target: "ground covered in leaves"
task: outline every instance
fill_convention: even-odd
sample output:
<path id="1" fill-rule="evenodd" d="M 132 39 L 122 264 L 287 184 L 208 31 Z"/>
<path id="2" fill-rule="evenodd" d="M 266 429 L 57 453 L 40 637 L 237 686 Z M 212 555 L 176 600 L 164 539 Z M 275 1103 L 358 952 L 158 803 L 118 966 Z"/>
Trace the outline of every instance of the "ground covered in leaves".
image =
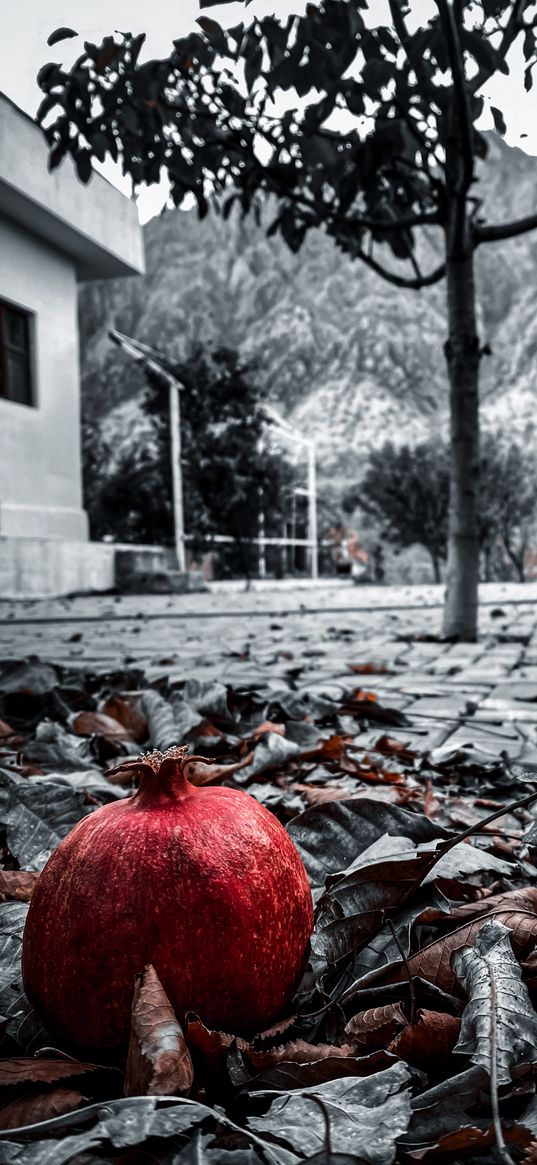
<path id="1" fill-rule="evenodd" d="M 504 754 L 485 762 L 467 749 L 424 750 L 424 738 L 406 732 L 406 713 L 379 697 L 373 681 L 390 669 L 364 661 L 350 666 L 338 682 L 307 682 L 300 672 L 236 684 L 179 677 L 176 670 L 149 680 L 141 666 L 98 672 L 33 659 L 0 664 L 0 1029 L 0 1164 L 37 1165 L 96 1162 L 246 1165 L 292 1165 L 305 1160 L 325 1165 L 476 1161 L 537 1162 L 537 870 L 537 829 L 531 797 L 537 794 L 537 774 L 514 768 Z M 209 760 L 188 767 L 194 784 L 223 783 L 245 790 L 272 811 L 289 830 L 308 871 L 317 913 L 309 964 L 291 1010 L 275 1028 L 249 1041 L 204 1027 L 203 1017 L 191 1016 L 180 1026 L 151 967 L 134 987 L 131 1047 L 124 1070 L 77 1062 L 53 1045 L 21 991 L 20 951 L 27 904 L 46 859 L 76 822 L 102 804 L 131 795 L 132 771 L 117 766 L 146 749 L 165 750 L 180 742 Z"/>

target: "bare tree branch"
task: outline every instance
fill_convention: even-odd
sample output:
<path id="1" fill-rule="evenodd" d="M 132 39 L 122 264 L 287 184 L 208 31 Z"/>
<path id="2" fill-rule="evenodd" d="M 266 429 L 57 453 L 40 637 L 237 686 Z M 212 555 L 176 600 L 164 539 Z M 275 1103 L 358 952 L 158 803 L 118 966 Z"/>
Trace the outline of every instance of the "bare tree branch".
<path id="1" fill-rule="evenodd" d="M 410 279 L 400 276 L 386 268 L 373 258 L 360 249 L 356 253 L 356 257 L 360 258 L 364 263 L 388 282 L 398 287 L 418 290 L 424 287 L 433 285 L 441 280 L 445 274 L 445 264 L 441 264 L 431 272 L 425 275 Z"/>
<path id="2" fill-rule="evenodd" d="M 436 89 L 424 65 L 423 57 L 415 48 L 405 22 L 401 0 L 389 0 L 389 6 L 393 24 L 401 45 L 409 62 L 420 82 L 424 91 L 430 99 L 436 100 Z"/>
<path id="3" fill-rule="evenodd" d="M 524 12 L 534 0 L 513 0 L 513 5 L 502 34 L 501 42 L 495 50 L 497 57 L 504 62 L 507 55 L 518 35 L 525 27 L 522 21 Z M 490 68 L 481 67 L 472 82 L 472 93 L 476 93 L 490 78 L 496 70 L 491 62 Z"/>
<path id="4" fill-rule="evenodd" d="M 482 243 L 495 242 L 514 237 L 529 232 L 537 227 L 537 213 L 524 218 L 510 222 L 496 225 L 480 225 L 476 224 L 473 229 L 473 235 L 476 246 Z"/>

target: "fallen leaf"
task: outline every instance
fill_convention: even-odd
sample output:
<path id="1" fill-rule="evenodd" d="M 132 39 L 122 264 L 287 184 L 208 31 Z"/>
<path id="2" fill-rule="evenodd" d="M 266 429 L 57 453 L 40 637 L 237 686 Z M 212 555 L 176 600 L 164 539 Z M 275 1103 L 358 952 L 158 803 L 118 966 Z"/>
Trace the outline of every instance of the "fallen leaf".
<path id="1" fill-rule="evenodd" d="M 438 911 L 429 915 L 429 921 L 437 920 L 447 922 L 469 920 L 476 919 L 493 911 L 506 909 L 528 911 L 537 914 L 537 887 L 527 886 L 519 889 L 485 897 L 477 901 L 451 907 L 449 914 Z"/>
<path id="2" fill-rule="evenodd" d="M 390 669 L 383 665 L 370 662 L 365 662 L 363 663 L 352 664 L 348 665 L 353 673 L 360 674 L 364 674 L 383 675 L 390 674 Z"/>
<path id="3" fill-rule="evenodd" d="M 10 1087 L 23 1083 L 41 1083 L 48 1084 L 98 1071 L 103 1071 L 102 1066 L 69 1059 L 52 1059 L 32 1057 L 13 1057 L 6 1059 L 0 1059 L 0 1087 Z"/>
<path id="4" fill-rule="evenodd" d="M 152 1096 L 189 1095 L 193 1080 L 193 1065 L 181 1027 L 154 968 L 149 964 L 135 984 L 131 1021 L 131 1035 L 125 1076 L 124 1091 L 126 1096 L 148 1095 Z"/>
<path id="5" fill-rule="evenodd" d="M 21 870 L 17 871 L 13 870 L 0 870 L 0 901 L 4 902 L 8 900 L 24 902 L 29 902 L 31 898 L 34 888 L 39 876 L 38 872 Z"/>
<path id="6" fill-rule="evenodd" d="M 251 778 L 269 770 L 281 767 L 288 761 L 302 754 L 298 745 L 275 732 L 267 732 L 261 739 L 255 749 L 251 762 L 241 770 L 240 777 L 234 778 L 242 784 L 247 783 Z"/>
<path id="7" fill-rule="evenodd" d="M 251 735 L 252 739 L 256 740 L 270 732 L 285 736 L 286 732 L 285 725 L 281 723 L 277 723 L 269 720 L 265 720 L 254 729 Z"/>
<path id="8" fill-rule="evenodd" d="M 345 1035 L 349 1038 L 354 1051 L 369 1052 L 385 1047 L 392 1043 L 401 1030 L 408 1026 L 408 1021 L 399 1003 L 395 1003 L 370 1009 L 357 1013 L 347 1024 L 345 1028 Z"/>
<path id="9" fill-rule="evenodd" d="M 382 978 L 382 982 L 400 982 L 406 979 L 409 973 L 427 980 L 449 994 L 462 994 L 461 989 L 451 965 L 452 955 L 457 951 L 474 943 L 485 922 L 489 920 L 499 920 L 511 933 L 513 946 L 517 958 L 524 959 L 532 952 L 537 941 L 537 916 L 533 913 L 508 909 L 498 910 L 466 924 L 447 935 L 427 945 L 408 958 L 406 967 L 399 966 Z"/>
<path id="10" fill-rule="evenodd" d="M 51 1091 L 22 1096 L 1 1107 L 0 1108 L 0 1129 L 5 1130 L 16 1129 L 22 1126 L 36 1124 L 78 1110 L 86 1099 L 81 1093 L 70 1089 L 59 1088 Z"/>
<path id="11" fill-rule="evenodd" d="M 21 963 L 22 937 L 28 909 L 28 905 L 18 902 L 7 902 L 0 905 L 0 1010 L 4 1015 L 12 1002 L 16 1000 L 21 990 Z"/>
<path id="12" fill-rule="evenodd" d="M 105 701 L 100 710 L 104 714 L 119 722 L 127 731 L 131 739 L 142 745 L 148 739 L 149 730 L 146 718 L 140 712 L 132 699 L 126 698 L 114 693 Z"/>
<path id="13" fill-rule="evenodd" d="M 186 1037 L 188 1046 L 194 1048 L 200 1055 L 205 1067 L 204 1079 L 219 1074 L 224 1068 L 229 1048 L 235 1043 L 239 1051 L 247 1051 L 249 1046 L 248 1041 L 230 1034 L 209 1029 L 195 1016 L 187 1017 L 186 1028 Z"/>
<path id="14" fill-rule="evenodd" d="M 408 1023 L 387 1046 L 387 1050 L 393 1053 L 412 1066 L 425 1070 L 437 1069 L 443 1057 L 447 1057 L 453 1051 L 460 1032 L 460 1019 L 445 1013 L 419 1009 L 416 1014 L 413 1024 Z"/>
<path id="15" fill-rule="evenodd" d="M 141 699 L 142 711 L 147 720 L 149 731 L 151 747 L 164 753 L 171 747 L 176 746 L 181 743 L 180 736 L 171 705 L 159 693 L 148 689 L 142 693 Z"/>
<path id="16" fill-rule="evenodd" d="M 14 693 L 45 694 L 54 689 L 58 684 L 58 675 L 56 669 L 50 665 L 34 657 L 30 657 L 27 661 L 10 663 L 0 672 L 0 691 L 6 693 Z"/>
<path id="17" fill-rule="evenodd" d="M 72 721 L 72 730 L 78 735 L 83 736 L 100 735 L 107 739 L 125 741 L 130 741 L 134 739 L 120 722 L 101 712 L 84 711 L 77 714 Z"/>
<path id="18" fill-rule="evenodd" d="M 363 1056 L 343 1055 L 327 1055 L 326 1057 L 304 1062 L 284 1060 L 272 1067 L 268 1067 L 248 1082 L 248 1090 L 254 1092 L 263 1092 L 267 1090 L 286 1092 L 310 1090 L 332 1081 L 353 1078 L 372 1076 L 392 1066 L 397 1059 L 382 1049 L 369 1055 Z"/>
<path id="19" fill-rule="evenodd" d="M 437 1155 L 442 1162 L 452 1162 L 462 1154 L 465 1160 L 472 1151 L 479 1155 L 488 1149 L 495 1149 L 497 1142 L 496 1132 L 492 1122 L 483 1121 L 479 1122 L 475 1118 L 473 1123 L 465 1124 L 458 1128 L 441 1136 L 433 1143 L 422 1148 L 410 1150 L 406 1149 L 405 1156 L 407 1160 L 419 1162 L 433 1160 Z M 523 1148 L 530 1144 L 531 1134 L 517 1123 L 504 1126 L 504 1139 L 508 1146 Z M 524 1165 L 528 1165 L 528 1157 L 523 1157 Z M 476 1161 L 482 1158 L 472 1156 L 471 1160 Z"/>
<path id="20" fill-rule="evenodd" d="M 4 746 L 8 745 L 14 749 L 19 747 L 24 744 L 24 737 L 13 730 L 9 724 L 0 719 L 0 746 Z"/>
<path id="21" fill-rule="evenodd" d="M 238 762 L 231 764 L 210 764 L 198 759 L 189 760 L 186 769 L 186 775 L 189 782 L 196 786 L 201 786 L 209 784 L 213 784 L 227 779 L 237 772 L 251 764 L 254 755 L 251 753 Z"/>
<path id="22" fill-rule="evenodd" d="M 396 1141 L 407 1129 L 410 1117 L 409 1073 L 405 1066 L 399 1062 L 388 1069 L 365 1078 L 345 1078 L 333 1080 L 316 1088 L 314 1094 L 329 1106 L 332 1148 L 334 1152 L 351 1153 L 361 1157 L 370 1165 L 393 1165 Z M 284 1144 L 301 1155 L 319 1153 L 324 1145 L 325 1124 L 322 1112 L 310 1097 L 299 1090 L 290 1093 L 277 1095 L 264 1115 L 247 1117 L 247 1125 L 261 1135 L 276 1137 L 279 1144 Z M 271 1099 L 271 1092 L 260 1092 L 261 1096 Z"/>
<path id="23" fill-rule="evenodd" d="M 325 879 L 332 874 L 341 874 L 367 849 L 383 835 L 403 836 L 412 840 L 415 844 L 451 837 L 448 832 L 422 815 L 411 813 L 398 807 L 368 797 L 363 799 L 350 799 L 307 810 L 288 825 L 288 831 L 299 851 L 314 889 L 324 887 Z"/>
<path id="24" fill-rule="evenodd" d="M 0 787 L 7 795 L 5 803 L 0 809 L 0 820 L 7 828 L 7 843 L 11 853 L 26 870 L 39 870 L 62 839 L 86 813 L 82 794 L 64 785 L 51 781 L 33 784 L 28 781 L 15 780 L 0 772 Z"/>
<path id="25" fill-rule="evenodd" d="M 250 1045 L 244 1050 L 248 1060 L 256 1071 L 261 1071 L 282 1063 L 310 1064 L 330 1058 L 344 1058 L 352 1055 L 352 1050 L 350 1044 L 345 1044 L 340 1047 L 326 1044 L 312 1044 L 302 1040 L 296 1040 L 280 1047 L 265 1051 L 255 1049 L 255 1045 Z"/>
<path id="26" fill-rule="evenodd" d="M 458 951 L 452 959 L 452 967 L 470 999 L 462 1015 L 460 1036 L 455 1051 L 469 1057 L 473 1063 L 484 1068 L 499 1086 L 511 1083 L 513 1066 L 525 1061 L 534 1062 L 537 1058 L 537 1015 L 532 1006 L 527 988 L 522 981 L 521 968 L 514 955 L 508 930 L 498 919 L 491 919 L 484 924 L 475 938 L 473 945 Z"/>

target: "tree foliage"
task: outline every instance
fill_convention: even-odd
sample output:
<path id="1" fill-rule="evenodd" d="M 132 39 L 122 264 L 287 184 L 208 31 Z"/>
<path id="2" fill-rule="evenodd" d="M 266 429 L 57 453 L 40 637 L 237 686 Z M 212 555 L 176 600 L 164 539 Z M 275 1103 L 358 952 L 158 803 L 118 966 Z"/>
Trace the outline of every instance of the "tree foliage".
<path id="1" fill-rule="evenodd" d="M 537 508 L 537 486 L 535 453 L 523 449 L 513 442 L 499 440 L 491 434 L 486 434 L 482 442 L 481 457 L 481 480 L 480 539 L 484 562 L 484 574 L 486 579 L 499 568 L 503 570 L 506 562 L 515 572 L 520 582 L 525 580 L 525 561 L 536 526 Z"/>
<path id="2" fill-rule="evenodd" d="M 447 225 L 450 182 L 445 163 L 456 118 L 464 136 L 458 185 L 463 202 L 475 177 L 474 159 L 487 156 L 486 138 L 474 127 L 485 106 L 480 90 L 495 73 L 508 73 L 507 54 L 516 40 L 522 40 L 526 90 L 532 88 L 537 49 L 535 22 L 525 16 L 530 0 L 483 0 L 473 3 L 438 0 L 428 22 L 409 21 L 410 7 L 399 0 L 389 0 L 390 23 L 378 25 L 368 0 L 326 0 L 308 5 L 304 16 L 255 18 L 227 30 L 206 15 L 198 19 L 199 30 L 175 41 L 169 58 L 143 61 L 144 34 L 116 33 L 97 45 L 88 43 L 69 72 L 52 62 L 40 69 L 39 83 L 45 95 L 38 112 L 49 143 L 51 169 L 70 153 L 82 182 L 90 179 L 92 158 L 113 157 L 136 184 L 159 182 L 163 168 L 169 177 L 172 201 L 179 206 L 188 194 L 195 196 L 201 216 L 207 213 L 209 197 L 228 191 L 224 213 L 236 199 L 249 212 L 260 193 L 276 194 L 280 207 L 270 231 L 280 231 L 293 251 L 299 248 L 309 228 L 323 225 L 341 247 L 395 281 L 421 287 L 443 277 L 444 265 L 422 275 L 415 259 L 415 228 Z M 483 225 L 477 200 L 472 200 L 472 245 L 533 227 L 537 219 L 494 227 Z M 408 260 L 415 270 L 409 279 L 379 265 L 374 255 L 385 242 L 396 260 Z M 502 111 L 492 109 L 497 132 L 505 131 Z M 275 99 L 284 104 L 284 114 L 276 115 Z"/>
<path id="3" fill-rule="evenodd" d="M 265 515 L 265 533 L 280 532 L 292 470 L 268 439 L 263 397 L 252 369 L 245 365 L 234 350 L 222 349 L 208 353 L 198 347 L 181 364 L 167 364 L 184 386 L 181 396 L 181 436 L 185 527 L 195 551 L 211 543 L 211 535 L 228 535 L 234 540 L 235 550 L 228 565 L 249 575 L 254 568 L 255 552 L 249 543 L 259 535 L 259 514 Z M 95 486 L 87 492 L 94 536 L 112 535 L 129 540 L 163 544 L 173 543 L 173 528 L 168 397 L 159 380 L 148 375 L 149 384 L 144 397 L 144 411 L 151 421 L 152 439 L 135 440 L 116 457 L 111 475 L 106 474 L 106 457 L 99 458 L 100 476 L 96 478 L 95 454 L 88 451 L 87 468 Z"/>
<path id="4" fill-rule="evenodd" d="M 440 564 L 447 558 L 449 495 L 449 450 L 445 443 L 430 439 L 412 447 L 405 445 L 397 448 L 390 441 L 371 453 L 363 479 L 349 490 L 344 499 L 344 507 L 347 513 L 359 508 L 379 524 L 383 536 L 395 546 L 404 549 L 416 544 L 424 546 L 431 556 L 435 581 L 441 582 Z M 526 556 L 537 517 L 537 481 L 535 477 L 535 456 L 495 434 L 488 433 L 482 443 L 480 470 L 481 487 L 478 516 L 483 578 L 487 581 L 494 576 L 507 577 L 514 570 L 520 581 L 524 581 Z"/>
<path id="5" fill-rule="evenodd" d="M 359 507 L 379 523 L 384 536 L 396 546 L 402 549 L 418 544 L 424 545 L 431 557 L 435 581 L 440 582 L 440 562 L 445 559 L 447 550 L 447 528 L 449 504 L 449 458 L 447 448 L 434 442 L 423 442 L 413 448 L 407 445 L 397 448 L 389 441 L 380 448 L 371 452 L 363 480 L 352 488 L 344 499 L 344 508 L 349 512 Z"/>

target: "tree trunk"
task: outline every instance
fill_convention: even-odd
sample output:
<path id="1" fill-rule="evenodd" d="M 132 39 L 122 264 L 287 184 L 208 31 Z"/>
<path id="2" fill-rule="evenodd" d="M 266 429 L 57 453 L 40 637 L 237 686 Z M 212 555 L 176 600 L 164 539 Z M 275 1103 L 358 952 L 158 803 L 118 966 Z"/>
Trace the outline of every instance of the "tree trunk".
<path id="1" fill-rule="evenodd" d="M 448 325 L 449 333 L 445 349 L 450 387 L 451 440 L 451 470 L 447 586 L 444 612 L 443 635 L 472 643 L 477 637 L 479 555 L 478 500 L 479 474 L 479 412 L 478 389 L 480 351 L 476 320 L 473 262 L 473 247 L 466 215 L 454 198 L 446 236 Z"/>
<path id="2" fill-rule="evenodd" d="M 433 575 L 435 584 L 440 584 L 442 580 L 441 577 L 440 566 L 440 562 L 438 557 L 433 551 L 429 551 L 432 563 L 433 569 Z"/>
<path id="3" fill-rule="evenodd" d="M 525 582 L 525 557 L 527 546 L 527 539 L 523 540 L 518 551 L 514 550 L 511 544 L 509 536 L 504 531 L 502 538 L 505 550 L 509 558 L 517 573 L 518 581 Z"/>

